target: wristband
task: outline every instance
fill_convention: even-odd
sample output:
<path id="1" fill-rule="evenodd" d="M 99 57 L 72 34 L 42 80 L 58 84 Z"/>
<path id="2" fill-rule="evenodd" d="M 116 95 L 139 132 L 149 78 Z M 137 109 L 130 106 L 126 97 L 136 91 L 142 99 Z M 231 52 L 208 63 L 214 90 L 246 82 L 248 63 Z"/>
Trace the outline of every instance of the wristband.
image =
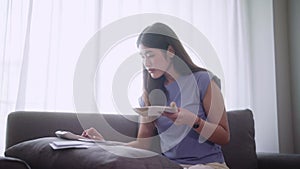
<path id="1" fill-rule="evenodd" d="M 194 130 L 195 129 L 199 128 L 201 120 L 198 116 L 197 119 L 193 126 Z"/>

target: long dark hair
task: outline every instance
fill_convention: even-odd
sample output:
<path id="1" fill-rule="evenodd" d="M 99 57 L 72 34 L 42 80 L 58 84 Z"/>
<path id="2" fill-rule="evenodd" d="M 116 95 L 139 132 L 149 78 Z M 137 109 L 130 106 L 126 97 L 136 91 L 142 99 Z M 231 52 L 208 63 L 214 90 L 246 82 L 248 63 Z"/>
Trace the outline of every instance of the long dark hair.
<path id="1" fill-rule="evenodd" d="M 174 53 L 176 57 L 174 57 L 173 62 L 175 70 L 181 75 L 186 75 L 194 72 L 201 71 L 206 71 L 206 69 L 199 67 L 195 64 L 194 64 L 192 60 L 186 51 L 173 30 L 168 26 L 162 23 L 154 23 L 143 30 L 140 34 L 137 41 L 137 48 L 141 44 L 147 47 L 161 49 L 166 51 L 170 45 L 174 49 Z M 142 97 L 146 107 L 151 105 L 148 94 L 155 89 L 159 89 L 163 91 L 167 95 L 166 90 L 164 86 L 165 80 L 165 76 L 155 79 L 153 79 L 144 66 L 143 69 L 143 95 Z M 189 70 L 181 69 L 182 62 L 185 63 Z"/>

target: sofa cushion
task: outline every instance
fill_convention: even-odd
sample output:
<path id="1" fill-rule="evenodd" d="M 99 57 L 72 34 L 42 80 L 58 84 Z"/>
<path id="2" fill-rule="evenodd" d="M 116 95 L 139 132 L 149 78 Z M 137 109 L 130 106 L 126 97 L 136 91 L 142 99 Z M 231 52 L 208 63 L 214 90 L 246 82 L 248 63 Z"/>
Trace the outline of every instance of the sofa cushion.
<path id="1" fill-rule="evenodd" d="M 16 158 L 8 157 L 0 157 L 0 168 L 3 169 L 30 169 L 30 168 L 27 163 L 22 160 Z"/>
<path id="2" fill-rule="evenodd" d="M 95 169 L 103 168 L 116 169 L 122 168 L 141 169 L 177 169 L 181 168 L 179 165 L 156 153 L 145 150 L 137 149 L 126 146 L 117 145 L 111 146 L 115 143 L 99 143 L 92 146 L 86 149 L 73 149 L 53 150 L 49 145 L 50 142 L 61 140 L 61 139 L 54 137 L 46 137 L 44 138 L 36 139 L 20 143 L 11 147 L 6 150 L 5 155 L 11 157 L 15 157 L 21 159 L 25 161 L 30 165 L 32 169 L 60 169 L 65 168 L 80 169 L 84 168 Z"/>
<path id="3" fill-rule="evenodd" d="M 300 154 L 294 154 L 276 153 L 265 153 L 259 152 L 258 154 L 257 152 L 258 160 L 258 167 L 261 169 L 275 168 L 278 169 L 299 169 L 300 167 Z"/>
<path id="4" fill-rule="evenodd" d="M 250 109 L 245 110 L 229 111 L 227 112 L 230 130 L 230 140 L 229 144 L 222 146 L 222 150 L 224 155 L 225 160 L 230 169 L 257 169 L 257 159 L 255 143 L 254 136 L 254 124 L 253 115 Z"/>

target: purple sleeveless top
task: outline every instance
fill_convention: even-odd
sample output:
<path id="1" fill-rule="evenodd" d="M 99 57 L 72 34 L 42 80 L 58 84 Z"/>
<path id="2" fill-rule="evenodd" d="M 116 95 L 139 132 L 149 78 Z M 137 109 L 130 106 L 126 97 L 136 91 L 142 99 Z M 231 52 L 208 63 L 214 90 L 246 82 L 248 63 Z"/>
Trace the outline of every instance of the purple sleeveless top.
<path id="1" fill-rule="evenodd" d="M 180 164 L 204 164 L 208 163 L 217 162 L 223 163 L 224 161 L 223 155 L 220 146 L 203 138 L 195 131 L 188 126 L 184 125 L 174 125 L 173 121 L 168 118 L 164 116 L 160 116 L 156 121 L 155 119 L 155 125 L 158 131 L 160 137 L 161 143 L 162 154 L 171 160 L 176 162 Z M 198 117 L 199 117 L 205 120 L 207 119 L 203 106 L 203 100 L 209 84 L 212 78 L 211 74 L 207 72 L 203 71 L 199 71 L 186 76 L 182 76 L 172 83 L 165 86 L 168 93 L 167 98 L 167 105 L 170 105 L 170 102 L 175 101 L 178 107 L 184 108 L 194 113 L 197 113 Z"/>

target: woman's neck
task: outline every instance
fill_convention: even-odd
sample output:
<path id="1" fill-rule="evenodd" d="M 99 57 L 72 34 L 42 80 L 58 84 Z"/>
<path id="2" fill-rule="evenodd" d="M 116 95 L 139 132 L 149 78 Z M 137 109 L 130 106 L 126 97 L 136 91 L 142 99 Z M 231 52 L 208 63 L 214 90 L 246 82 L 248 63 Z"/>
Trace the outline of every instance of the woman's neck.
<path id="1" fill-rule="evenodd" d="M 167 71 L 165 74 L 166 82 L 165 80 L 165 85 L 167 85 L 175 81 L 176 81 L 176 78 L 177 80 L 180 76 L 174 69 L 170 69 L 167 74 Z"/>

